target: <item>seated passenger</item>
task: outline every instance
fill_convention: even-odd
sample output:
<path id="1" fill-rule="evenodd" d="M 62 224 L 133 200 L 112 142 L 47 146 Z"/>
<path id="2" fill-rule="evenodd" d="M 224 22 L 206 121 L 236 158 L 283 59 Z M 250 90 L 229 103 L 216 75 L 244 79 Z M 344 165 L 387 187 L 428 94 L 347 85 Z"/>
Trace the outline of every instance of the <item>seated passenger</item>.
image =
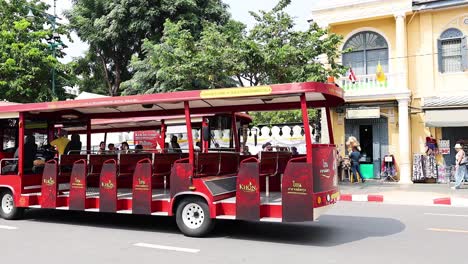
<path id="1" fill-rule="evenodd" d="M 292 155 L 299 155 L 297 148 L 298 147 L 291 147 L 291 151 Z"/>
<path id="2" fill-rule="evenodd" d="M 273 148 L 271 143 L 269 142 L 266 143 L 262 145 L 262 150 L 265 151 L 269 151 L 267 152 L 273 151 Z"/>
<path id="3" fill-rule="evenodd" d="M 106 153 L 105 146 L 105 142 L 101 141 L 99 145 L 99 148 L 97 154 L 104 154 Z"/>
<path id="4" fill-rule="evenodd" d="M 142 152 L 143 148 L 143 146 L 139 144 L 135 146 L 135 153 L 139 153 Z"/>
<path id="5" fill-rule="evenodd" d="M 65 150 L 70 141 L 67 137 L 66 132 L 67 131 L 61 130 L 60 134 L 59 132 L 59 137 L 52 141 L 50 143 L 51 146 L 55 146 L 60 155 L 63 155 L 65 152 Z"/>
<path id="6" fill-rule="evenodd" d="M 177 136 L 173 135 L 175 136 L 172 136 L 171 141 L 172 152 L 177 153 L 181 153 L 182 151 L 179 144 L 178 145 L 178 140 Z"/>
<path id="7" fill-rule="evenodd" d="M 250 150 L 249 152 L 249 147 L 248 146 L 244 146 L 243 149 L 242 155 L 251 155 Z"/>
<path id="8" fill-rule="evenodd" d="M 194 149 L 195 152 L 200 152 L 201 150 L 201 142 L 199 141 L 197 141 L 195 146 Z"/>
<path id="9" fill-rule="evenodd" d="M 30 135 L 27 135 L 25 141 L 24 147 L 23 162 L 23 169 L 24 173 L 31 173 L 34 165 L 34 162 L 37 151 L 37 145 L 35 144 L 35 140 L 34 136 Z M 11 172 L 17 172 L 17 161 L 15 161 L 15 162 L 2 168 L 2 174 L 5 174 Z M 15 151 L 14 157 L 16 160 L 19 156 L 19 148 Z"/>
<path id="10" fill-rule="evenodd" d="M 31 135 L 27 135 L 24 147 L 23 165 L 23 169 L 25 173 L 31 173 L 34 165 L 34 161 L 37 153 L 37 145 L 35 142 L 35 137 Z"/>
<path id="11" fill-rule="evenodd" d="M 125 154 L 129 153 L 129 146 L 127 142 L 123 142 L 122 141 L 121 146 L 120 150 L 121 148 L 121 153 Z"/>
<path id="12" fill-rule="evenodd" d="M 68 144 L 66 149 L 65 154 L 80 154 L 82 147 L 82 143 L 80 140 L 80 136 L 77 134 L 72 134 L 71 139 L 71 140 Z"/>
<path id="13" fill-rule="evenodd" d="M 116 153 L 116 149 L 114 144 L 113 143 L 109 143 L 108 146 L 108 154 L 114 154 Z"/>

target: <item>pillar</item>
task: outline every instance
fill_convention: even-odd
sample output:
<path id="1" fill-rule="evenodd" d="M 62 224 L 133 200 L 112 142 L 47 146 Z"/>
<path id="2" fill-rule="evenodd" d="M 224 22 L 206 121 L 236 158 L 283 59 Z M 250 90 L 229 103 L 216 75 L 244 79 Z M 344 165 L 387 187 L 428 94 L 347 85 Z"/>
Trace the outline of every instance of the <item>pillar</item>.
<path id="1" fill-rule="evenodd" d="M 411 170 L 410 163 L 411 165 L 410 154 L 410 144 L 409 140 L 410 136 L 409 121 L 409 104 L 409 98 L 398 99 L 398 104 L 399 128 L 399 155 L 400 159 L 398 165 L 400 170 L 399 173 L 400 178 L 399 183 L 406 184 L 412 184 L 411 175 Z"/>
<path id="2" fill-rule="evenodd" d="M 407 64 L 407 45 L 406 22 L 406 16 L 404 12 L 402 12 L 394 15 L 396 21 L 395 26 L 396 24 L 396 58 L 395 63 L 397 64 L 393 67 L 398 74 L 399 72 L 399 76 L 397 84 L 399 89 L 407 90 L 407 73 L 408 69 Z"/>

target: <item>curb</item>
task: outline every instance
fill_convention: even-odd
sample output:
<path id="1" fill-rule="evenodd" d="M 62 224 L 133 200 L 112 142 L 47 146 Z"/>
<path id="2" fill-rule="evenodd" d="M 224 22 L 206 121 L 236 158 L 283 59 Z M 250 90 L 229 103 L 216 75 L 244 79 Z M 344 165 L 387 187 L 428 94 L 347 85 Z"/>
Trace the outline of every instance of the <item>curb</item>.
<path id="1" fill-rule="evenodd" d="M 344 201 L 363 202 L 383 202 L 384 200 L 384 196 L 382 195 L 373 195 L 371 194 L 367 195 L 347 194 L 341 194 L 340 197 L 340 201 Z"/>
<path id="2" fill-rule="evenodd" d="M 468 199 L 459 198 L 443 197 L 444 198 L 439 198 L 433 199 L 433 204 L 440 205 L 445 205 L 461 207 L 468 207 Z"/>

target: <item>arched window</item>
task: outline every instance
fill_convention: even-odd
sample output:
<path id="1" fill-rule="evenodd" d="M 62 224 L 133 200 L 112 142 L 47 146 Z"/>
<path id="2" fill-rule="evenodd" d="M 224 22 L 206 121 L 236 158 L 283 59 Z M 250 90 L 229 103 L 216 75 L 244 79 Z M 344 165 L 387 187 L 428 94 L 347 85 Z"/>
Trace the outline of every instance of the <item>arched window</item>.
<path id="1" fill-rule="evenodd" d="M 438 40 L 438 53 L 439 71 L 443 73 L 446 72 L 458 72 L 462 71 L 467 68 L 466 47 L 466 39 L 461 31 L 455 28 L 449 28 L 443 32 Z"/>
<path id="2" fill-rule="evenodd" d="M 351 50 L 343 55 L 343 66 L 352 67 L 355 74 L 363 75 L 376 73 L 376 69 L 379 62 L 382 66 L 384 72 L 388 72 L 388 45 L 385 39 L 378 33 L 370 31 L 364 31 L 356 34 L 347 40 L 342 50 Z"/>

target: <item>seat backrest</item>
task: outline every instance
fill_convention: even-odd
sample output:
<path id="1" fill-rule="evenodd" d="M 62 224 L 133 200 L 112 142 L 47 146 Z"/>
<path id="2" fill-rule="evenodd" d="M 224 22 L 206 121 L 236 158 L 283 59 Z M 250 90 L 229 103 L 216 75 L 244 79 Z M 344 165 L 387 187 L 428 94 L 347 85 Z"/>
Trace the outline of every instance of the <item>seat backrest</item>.
<path id="1" fill-rule="evenodd" d="M 276 173 L 277 169 L 278 161 L 278 152 L 266 151 L 262 151 L 259 156 L 260 158 L 260 174 L 272 174 Z"/>
<path id="2" fill-rule="evenodd" d="M 239 168 L 240 158 L 240 154 L 238 153 L 222 153 L 221 151 L 220 156 L 220 168 L 219 175 L 232 174 L 237 173 Z"/>
<path id="3" fill-rule="evenodd" d="M 211 176 L 215 176 L 219 174 L 220 172 L 221 165 L 220 163 L 220 159 L 221 153 L 196 153 L 195 161 L 196 175 Z"/>
<path id="4" fill-rule="evenodd" d="M 87 160 L 87 155 L 61 155 L 60 158 L 60 166 L 73 166 L 74 163 L 79 160 L 83 159 Z"/>
<path id="5" fill-rule="evenodd" d="M 278 152 L 278 162 L 277 173 L 282 174 L 283 174 L 286 168 L 288 162 L 291 158 L 292 156 L 291 152 Z"/>
<path id="6" fill-rule="evenodd" d="M 107 160 L 112 159 L 117 160 L 117 155 L 113 154 L 99 154 L 95 155 L 90 155 L 89 160 L 89 164 L 90 168 L 89 173 L 100 173 L 102 168 L 103 163 Z"/>
<path id="7" fill-rule="evenodd" d="M 169 174 L 175 161 L 181 159 L 183 155 L 180 154 L 182 153 L 158 153 L 160 154 L 155 154 L 155 156 L 153 164 L 153 172 L 156 174 Z"/>
<path id="8" fill-rule="evenodd" d="M 150 160 L 152 157 L 152 155 L 148 153 L 138 153 L 136 154 L 121 154 L 120 157 L 120 161 L 119 172 L 122 173 L 133 173 L 136 167 L 136 164 L 141 160 L 149 158 Z"/>

